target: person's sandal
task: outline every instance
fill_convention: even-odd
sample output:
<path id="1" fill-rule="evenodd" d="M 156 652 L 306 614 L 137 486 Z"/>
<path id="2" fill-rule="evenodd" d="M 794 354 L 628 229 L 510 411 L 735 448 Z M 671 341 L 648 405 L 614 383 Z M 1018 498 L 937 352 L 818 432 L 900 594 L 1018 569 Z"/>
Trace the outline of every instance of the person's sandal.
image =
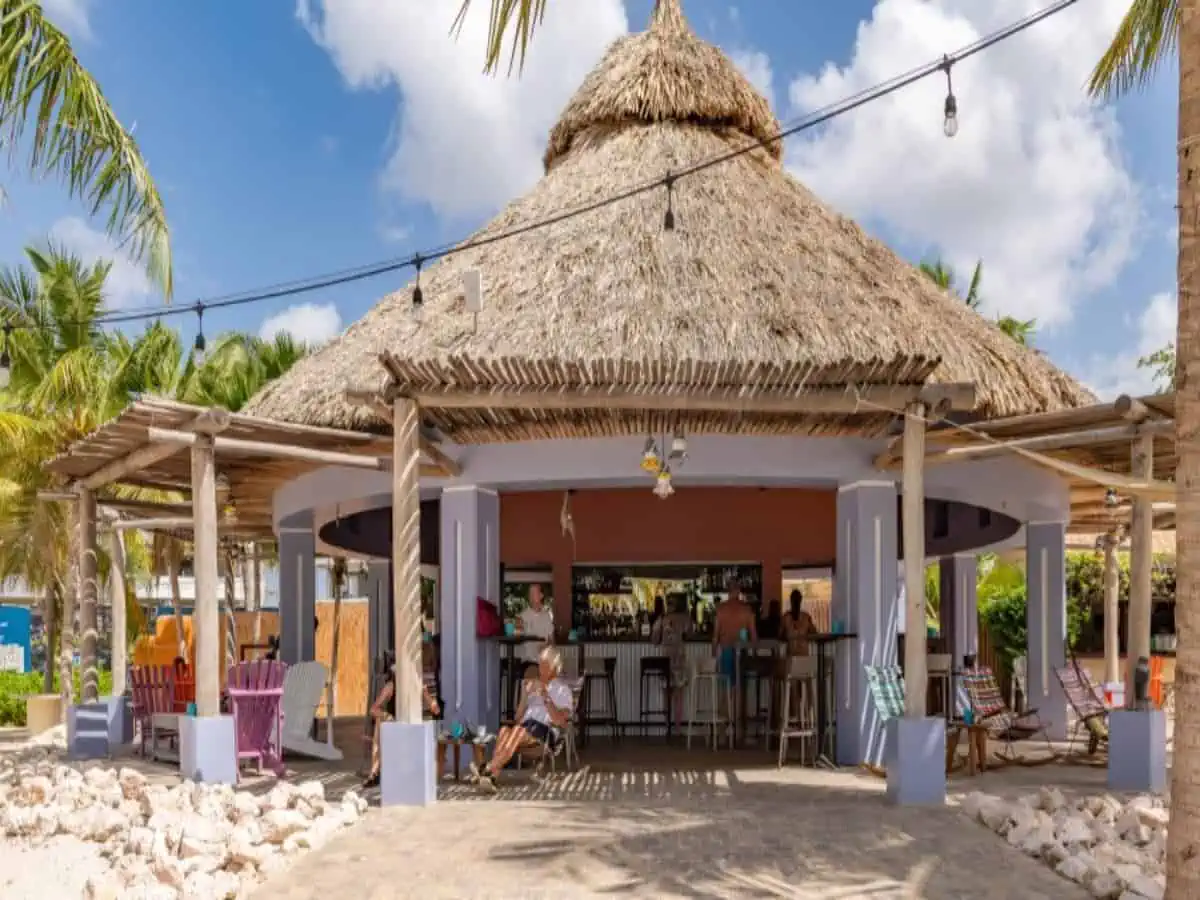
<path id="1" fill-rule="evenodd" d="M 362 789 L 367 790 L 378 787 L 380 783 L 380 775 L 377 774 L 373 775 L 369 775 L 361 784 Z"/>

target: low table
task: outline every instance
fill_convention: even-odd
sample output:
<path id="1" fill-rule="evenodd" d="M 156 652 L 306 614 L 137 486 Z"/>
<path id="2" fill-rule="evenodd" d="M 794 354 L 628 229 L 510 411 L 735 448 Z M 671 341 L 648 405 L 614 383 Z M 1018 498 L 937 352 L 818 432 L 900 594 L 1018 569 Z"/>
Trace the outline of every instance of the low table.
<path id="1" fill-rule="evenodd" d="M 150 716 L 150 758 L 158 762 L 158 740 L 160 735 L 176 739 L 178 738 L 180 713 L 158 713 Z"/>
<path id="2" fill-rule="evenodd" d="M 486 761 L 486 744 L 477 743 L 472 738 L 454 738 L 447 735 L 439 735 L 437 743 L 438 752 L 437 757 L 437 781 L 441 782 L 445 777 L 446 759 L 446 749 L 451 748 L 453 757 L 453 771 L 455 780 L 461 781 L 461 750 L 465 747 L 471 748 L 472 760 L 477 767 L 482 767 Z"/>
<path id="3" fill-rule="evenodd" d="M 955 720 L 947 723 L 946 766 L 946 774 L 950 773 L 953 767 L 961 735 L 965 730 L 968 740 L 968 756 L 967 767 L 968 775 L 974 776 L 986 770 L 988 730 L 986 725 L 977 723 L 967 723 L 960 720 Z"/>

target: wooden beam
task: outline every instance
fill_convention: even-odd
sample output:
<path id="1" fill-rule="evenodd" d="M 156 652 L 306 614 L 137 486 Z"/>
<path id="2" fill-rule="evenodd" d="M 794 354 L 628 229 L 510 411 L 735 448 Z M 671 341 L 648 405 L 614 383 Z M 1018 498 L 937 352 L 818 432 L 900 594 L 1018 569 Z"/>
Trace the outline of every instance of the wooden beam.
<path id="1" fill-rule="evenodd" d="M 419 438 L 421 451 L 445 477 L 457 477 L 461 475 L 461 465 L 442 451 L 435 443 L 422 436 Z M 376 392 L 349 390 L 345 395 L 350 402 L 369 407 L 384 423 L 392 419 L 392 410 L 387 401 Z"/>
<path id="2" fill-rule="evenodd" d="M 110 558 L 109 584 L 110 592 L 111 618 L 110 646 L 111 650 L 112 697 L 121 697 L 125 694 L 128 661 L 127 642 L 127 598 L 125 573 L 126 563 L 123 540 L 120 532 L 111 527 L 116 514 L 110 511 L 106 514 L 110 521 L 106 534 Z"/>
<path id="3" fill-rule="evenodd" d="M 1114 403 L 1114 411 L 1125 420 L 1132 422 L 1142 422 L 1150 418 L 1151 412 L 1141 401 L 1128 395 L 1120 395 Z"/>
<path id="4" fill-rule="evenodd" d="M 1127 689 L 1127 708 L 1134 708 L 1134 689 L 1137 660 L 1144 656 L 1148 662 L 1151 654 L 1150 640 L 1152 605 L 1153 503 L 1150 497 L 1134 496 L 1131 528 L 1130 577 L 1130 598 L 1128 612 L 1127 645 L 1128 650 Z M 1148 481 L 1153 478 L 1153 436 L 1145 435 L 1133 443 L 1130 474 Z"/>
<path id="5" fill-rule="evenodd" d="M 922 718 L 926 715 L 927 672 L 925 622 L 925 594 L 924 451 L 926 424 L 924 404 L 916 402 L 906 410 L 904 424 L 902 498 L 902 525 L 906 636 L 904 644 L 905 717 Z"/>
<path id="6" fill-rule="evenodd" d="M 973 384 L 932 384 L 923 386 L 864 385 L 857 389 L 817 388 L 795 392 L 741 392 L 735 389 L 705 392 L 697 391 L 675 394 L 612 388 L 465 390 L 457 388 L 416 390 L 408 397 L 422 407 L 433 409 L 527 409 L 550 410 L 596 409 L 671 412 L 698 411 L 740 413 L 811 414 L 876 414 L 900 411 L 913 402 L 921 402 L 926 408 L 947 402 L 952 409 L 971 409 L 975 406 L 976 392 Z"/>
<path id="7" fill-rule="evenodd" d="M 984 442 L 959 446 L 935 446 L 929 449 L 925 458 L 926 465 L 979 460 L 1011 454 L 1016 448 L 1032 451 L 1064 450 L 1132 440 L 1140 435 L 1169 436 L 1174 435 L 1174 422 L 1165 420 L 1136 425 L 1126 425 L 992 442 Z M 876 461 L 877 467 L 885 468 L 889 461 L 884 453 Z"/>
<path id="8" fill-rule="evenodd" d="M 144 470 L 175 454 L 181 448 L 175 444 L 157 444 L 151 442 L 122 457 L 109 462 L 91 474 L 81 479 L 80 483 L 89 489 L 94 490 L 121 479 L 133 472 Z M 182 427 L 184 431 L 214 435 L 228 427 L 230 415 L 226 410 L 214 408 L 201 413 Z"/>
<path id="9" fill-rule="evenodd" d="M 223 437 L 214 437 L 213 448 L 218 454 L 225 453 L 280 458 L 321 464 L 359 468 L 381 471 L 386 470 L 391 462 L 384 457 L 372 456 L 266 442 Z M 150 427 L 147 432 L 151 440 L 157 443 L 172 444 L 180 446 L 194 446 L 199 439 L 197 435 L 186 432 Z"/>
<path id="10" fill-rule="evenodd" d="M 1105 682 L 1112 684 L 1120 681 L 1119 662 L 1120 658 L 1119 643 L 1120 610 L 1119 601 L 1119 570 L 1117 554 L 1118 541 L 1114 533 L 1106 534 L 1103 544 L 1104 560 L 1103 593 L 1104 601 L 1104 638 Z"/>
<path id="11" fill-rule="evenodd" d="M 191 447 L 191 464 L 194 531 L 193 535 L 195 591 L 193 622 L 197 715 L 207 717 L 220 715 L 220 677 L 221 643 L 218 601 L 218 556 L 216 476 L 214 438 L 206 435 Z"/>
<path id="12" fill-rule="evenodd" d="M 79 623 L 81 632 L 80 657 L 81 679 L 81 701 L 86 704 L 97 702 L 99 698 L 98 645 L 98 558 L 96 518 L 97 511 L 94 492 L 80 485 L 77 489 L 78 554 Z"/>
<path id="13" fill-rule="evenodd" d="M 397 671 L 396 696 L 397 721 L 407 724 L 419 724 L 422 718 L 421 689 L 421 612 L 420 577 L 419 416 L 419 406 L 411 400 L 399 398 L 394 402 L 393 423 L 393 451 L 392 554 L 394 635 Z"/>

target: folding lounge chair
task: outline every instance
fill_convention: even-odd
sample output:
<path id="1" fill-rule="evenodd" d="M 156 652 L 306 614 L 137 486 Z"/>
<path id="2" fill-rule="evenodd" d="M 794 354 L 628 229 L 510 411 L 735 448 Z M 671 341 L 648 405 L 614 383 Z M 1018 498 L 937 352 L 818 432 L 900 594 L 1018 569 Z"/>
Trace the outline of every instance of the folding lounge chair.
<path id="1" fill-rule="evenodd" d="M 905 710 L 905 687 L 901 669 L 897 666 L 864 666 L 865 671 L 872 700 L 881 723 L 885 724 L 892 719 L 902 717 Z M 863 767 L 871 774 L 884 778 L 886 774 L 882 767 L 869 763 L 864 763 Z"/>
<path id="2" fill-rule="evenodd" d="M 996 755 L 1001 762 L 1028 765 L 1037 763 L 1025 760 L 1016 754 L 1014 742 L 1018 740 L 1027 740 L 1040 735 L 1045 741 L 1049 757 L 1038 762 L 1049 762 L 1056 758 L 1045 724 L 1041 720 L 1036 709 L 1027 709 L 1020 713 L 1013 712 L 1006 703 L 990 667 L 980 666 L 963 671 L 961 680 L 966 689 L 975 722 L 985 726 L 991 738 L 1002 740 L 1005 745 L 1005 751 Z"/>
<path id="3" fill-rule="evenodd" d="M 330 761 L 340 761 L 344 755 L 332 742 L 332 718 L 327 712 L 326 723 L 327 741 L 320 741 L 312 737 L 311 733 L 318 705 L 327 688 L 327 669 L 321 662 L 308 661 L 290 665 L 284 676 L 282 697 L 283 733 L 281 743 L 284 751 Z"/>
<path id="4" fill-rule="evenodd" d="M 1107 747 L 1109 734 L 1108 721 L 1109 711 L 1088 672 L 1079 665 L 1076 659 L 1072 664 L 1053 670 L 1076 717 L 1069 744 L 1072 748 L 1078 736 L 1087 733 L 1087 754 L 1092 757 L 1102 746 Z"/>

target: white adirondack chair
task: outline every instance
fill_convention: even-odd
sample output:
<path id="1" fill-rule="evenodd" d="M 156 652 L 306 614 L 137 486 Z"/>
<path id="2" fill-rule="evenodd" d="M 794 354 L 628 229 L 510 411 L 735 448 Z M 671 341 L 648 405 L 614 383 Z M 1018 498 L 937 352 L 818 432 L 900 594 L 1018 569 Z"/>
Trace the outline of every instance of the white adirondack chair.
<path id="1" fill-rule="evenodd" d="M 310 737 L 317 707 L 323 694 L 327 689 L 328 676 L 326 667 L 321 662 L 307 661 L 289 666 L 284 679 L 282 700 L 283 724 L 282 746 L 285 751 L 325 760 L 340 761 L 343 757 L 342 752 L 332 743 L 332 728 L 326 727 L 326 741 L 322 742 Z"/>

